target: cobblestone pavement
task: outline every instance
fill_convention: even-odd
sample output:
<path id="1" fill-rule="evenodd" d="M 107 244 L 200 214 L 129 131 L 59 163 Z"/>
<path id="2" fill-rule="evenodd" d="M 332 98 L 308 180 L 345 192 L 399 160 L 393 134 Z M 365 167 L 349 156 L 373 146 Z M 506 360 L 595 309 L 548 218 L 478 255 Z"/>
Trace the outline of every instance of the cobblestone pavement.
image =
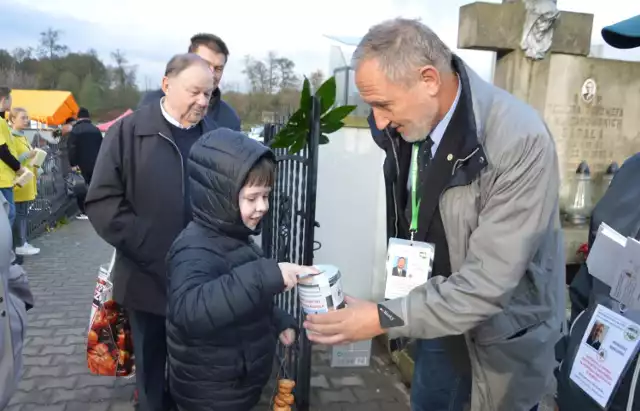
<path id="1" fill-rule="evenodd" d="M 29 312 L 29 322 L 24 351 L 25 372 L 23 379 L 8 408 L 9 411 L 129 411 L 133 409 L 130 402 L 133 390 L 133 381 L 91 376 L 86 367 L 84 334 L 87 326 L 92 294 L 99 266 L 109 262 L 112 249 L 97 236 L 88 221 L 74 221 L 54 232 L 47 234 L 34 241 L 34 245 L 41 248 L 40 255 L 28 258 L 25 265 L 36 300 L 36 307 Z M 311 409 L 321 411 L 359 410 L 376 411 L 384 410 L 403 411 L 409 409 L 407 392 L 385 355 L 379 351 L 373 356 L 371 367 L 346 369 L 329 367 L 330 353 L 322 347 L 315 347 L 313 357 Z M 258 409 L 268 410 L 268 406 L 264 403 Z"/>

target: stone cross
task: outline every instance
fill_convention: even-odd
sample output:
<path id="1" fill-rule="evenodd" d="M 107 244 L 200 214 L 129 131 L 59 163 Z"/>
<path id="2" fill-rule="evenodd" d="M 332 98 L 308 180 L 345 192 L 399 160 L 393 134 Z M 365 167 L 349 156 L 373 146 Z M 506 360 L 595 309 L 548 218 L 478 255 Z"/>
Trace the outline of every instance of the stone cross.
<path id="1" fill-rule="evenodd" d="M 498 58 L 520 48 L 521 41 L 527 13 L 523 0 L 503 0 L 502 4 L 497 3 L 475 2 L 460 7 L 458 38 L 458 48 L 465 49 L 496 51 Z M 593 15 L 591 14 L 562 11 L 556 22 L 551 46 L 549 52 L 556 53 L 587 56 L 590 52 Z"/>

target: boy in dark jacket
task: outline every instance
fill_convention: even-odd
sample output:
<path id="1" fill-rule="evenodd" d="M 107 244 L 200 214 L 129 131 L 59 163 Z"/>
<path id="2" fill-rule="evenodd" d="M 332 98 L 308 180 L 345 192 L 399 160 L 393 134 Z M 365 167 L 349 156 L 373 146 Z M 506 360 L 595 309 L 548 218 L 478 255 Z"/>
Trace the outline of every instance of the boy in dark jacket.
<path id="1" fill-rule="evenodd" d="M 247 411 L 257 404 L 271 374 L 278 335 L 284 345 L 294 342 L 296 325 L 295 319 L 273 304 L 273 296 L 295 286 L 299 274 L 317 271 L 313 268 L 266 259 L 250 237 L 258 233 L 260 221 L 268 211 L 268 197 L 274 182 L 275 161 L 270 149 L 239 132 L 222 128 L 206 134 L 195 143 L 189 156 L 189 167 L 193 220 L 175 241 L 168 255 L 168 305 L 167 334 L 170 388 L 174 400 L 181 411 Z"/>

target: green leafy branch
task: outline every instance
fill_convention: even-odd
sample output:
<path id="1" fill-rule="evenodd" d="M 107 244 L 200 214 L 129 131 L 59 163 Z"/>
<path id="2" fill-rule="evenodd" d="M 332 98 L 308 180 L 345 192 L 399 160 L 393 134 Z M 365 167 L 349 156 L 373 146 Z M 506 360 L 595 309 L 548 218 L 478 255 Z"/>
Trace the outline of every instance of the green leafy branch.
<path id="1" fill-rule="evenodd" d="M 312 112 L 312 98 L 310 81 L 305 77 L 302 91 L 300 99 L 300 107 L 289 119 L 285 126 L 278 132 L 270 146 L 273 148 L 287 148 L 290 154 L 294 154 L 303 149 L 307 143 L 310 131 L 310 123 Z M 329 140 L 328 134 L 334 133 L 342 128 L 346 124 L 342 121 L 357 107 L 354 105 L 345 105 L 332 108 L 336 100 L 336 82 L 335 77 L 331 77 L 322 84 L 315 93 L 315 96 L 319 98 L 321 106 L 320 133 L 320 144 L 327 144 Z"/>

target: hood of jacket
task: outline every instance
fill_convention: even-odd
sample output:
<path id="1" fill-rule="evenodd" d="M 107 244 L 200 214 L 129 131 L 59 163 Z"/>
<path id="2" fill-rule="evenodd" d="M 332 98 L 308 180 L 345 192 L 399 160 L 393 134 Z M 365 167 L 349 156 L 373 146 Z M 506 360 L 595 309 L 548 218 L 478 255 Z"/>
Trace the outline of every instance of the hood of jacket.
<path id="1" fill-rule="evenodd" d="M 246 176 L 257 161 L 266 155 L 274 158 L 270 149 L 240 132 L 224 128 L 220 128 L 205 134 L 193 145 L 189 158 L 189 177 L 191 189 L 191 199 L 194 221 L 212 229 L 223 232 L 234 237 L 242 238 L 259 233 L 259 228 L 252 230 L 244 225 L 241 218 L 239 206 L 239 193 Z"/>

